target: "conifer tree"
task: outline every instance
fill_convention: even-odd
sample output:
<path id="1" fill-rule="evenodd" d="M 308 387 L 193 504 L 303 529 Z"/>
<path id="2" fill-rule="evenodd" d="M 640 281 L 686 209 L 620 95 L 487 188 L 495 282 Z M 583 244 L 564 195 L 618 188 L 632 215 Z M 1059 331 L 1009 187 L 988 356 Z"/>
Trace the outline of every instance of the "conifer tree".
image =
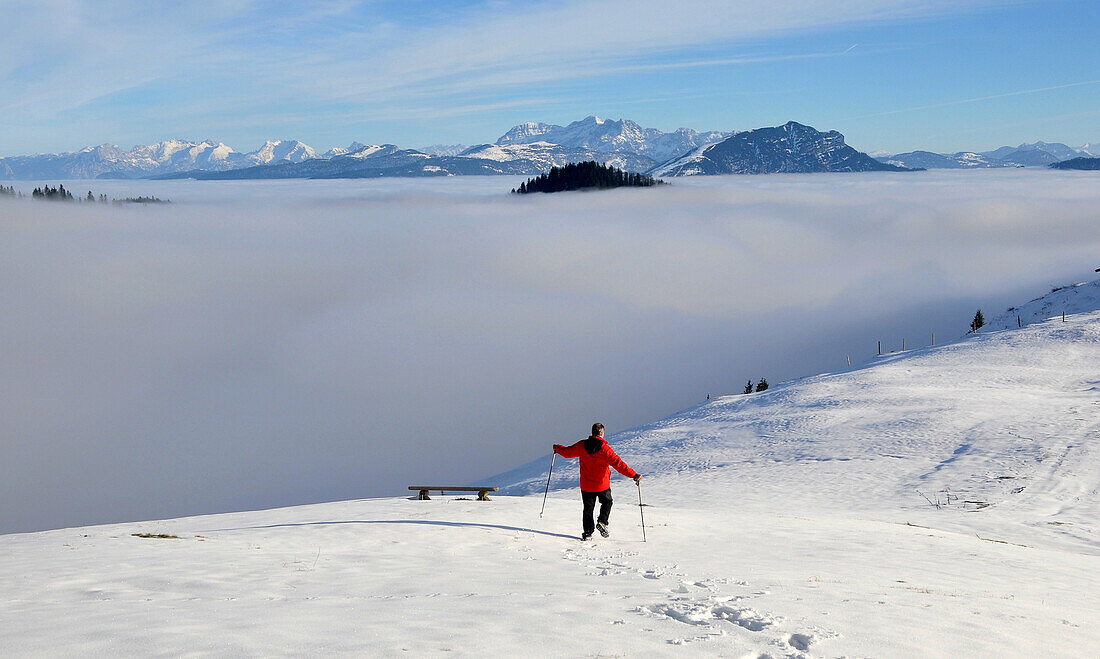
<path id="1" fill-rule="evenodd" d="M 985 320 L 983 315 L 981 309 L 978 309 L 973 320 L 970 325 L 971 332 L 975 332 L 979 329 L 985 325 Z"/>
<path id="2" fill-rule="evenodd" d="M 767 390 L 769 386 L 767 381 L 765 378 L 761 378 L 756 387 L 756 392 L 761 392 Z"/>
<path id="3" fill-rule="evenodd" d="M 753 392 L 753 381 L 750 379 L 745 386 L 743 393 L 744 394 L 749 394 Z"/>
<path id="4" fill-rule="evenodd" d="M 519 193 L 548 192 L 585 189 L 602 189 L 625 186 L 646 187 L 660 184 L 664 182 L 636 173 L 629 173 L 614 167 L 603 165 L 594 161 L 585 161 L 578 163 L 569 163 L 561 167 L 552 167 L 550 171 L 537 177 L 528 180 L 515 191 Z"/>

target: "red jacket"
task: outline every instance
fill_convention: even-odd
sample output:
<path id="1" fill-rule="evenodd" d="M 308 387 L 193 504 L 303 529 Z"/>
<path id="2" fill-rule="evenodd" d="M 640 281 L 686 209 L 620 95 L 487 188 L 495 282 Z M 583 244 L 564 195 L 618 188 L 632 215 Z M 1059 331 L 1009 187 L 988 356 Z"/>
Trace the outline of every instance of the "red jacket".
<path id="1" fill-rule="evenodd" d="M 554 452 L 567 458 L 580 458 L 580 489 L 585 492 L 602 492 L 610 488 L 610 467 L 614 467 L 620 474 L 633 479 L 638 473 L 627 465 L 601 437 L 589 437 L 570 446 L 554 445 Z"/>

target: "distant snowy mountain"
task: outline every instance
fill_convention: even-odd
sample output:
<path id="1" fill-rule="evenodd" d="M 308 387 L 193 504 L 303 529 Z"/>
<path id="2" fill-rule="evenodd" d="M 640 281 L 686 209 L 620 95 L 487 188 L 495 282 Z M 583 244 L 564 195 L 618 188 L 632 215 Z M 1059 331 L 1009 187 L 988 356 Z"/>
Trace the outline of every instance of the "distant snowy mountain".
<path id="1" fill-rule="evenodd" d="M 880 162 L 845 144 L 843 135 L 835 131 L 823 132 L 792 121 L 782 126 L 757 129 L 738 133 L 720 142 L 698 148 L 691 152 L 657 167 L 648 173 L 655 176 L 681 176 L 692 175 L 824 172 L 900 171 L 902 168 Z"/>
<path id="2" fill-rule="evenodd" d="M 1073 148 L 1061 143 L 1050 143 L 1039 141 L 1029 144 L 1022 144 L 1016 147 L 1005 146 L 994 150 L 979 153 L 971 152 L 960 152 L 952 154 L 938 154 L 925 151 L 918 151 L 878 157 L 881 162 L 912 168 L 941 169 L 1042 166 L 1077 157 L 1087 157 L 1095 155 L 1088 143 L 1079 148 Z"/>
<path id="3" fill-rule="evenodd" d="M 171 139 L 151 145 L 139 145 L 126 152 L 116 146 L 108 144 L 67 153 L 12 157 L 0 159 L 0 172 L 12 179 L 76 179 L 149 177 L 189 171 L 223 171 L 258 165 L 282 162 L 298 162 L 318 156 L 312 148 L 296 140 L 280 141 L 268 141 L 256 151 L 241 153 L 222 143 L 209 140 L 199 142 Z"/>
<path id="4" fill-rule="evenodd" d="M 460 144 L 433 144 L 418 150 L 430 155 L 443 156 L 457 156 L 470 147 Z"/>
<path id="5" fill-rule="evenodd" d="M 297 140 L 290 140 L 268 141 L 256 151 L 246 154 L 244 160 L 253 165 L 261 165 L 282 162 L 301 162 L 305 160 L 318 157 L 316 151 L 311 147 Z"/>
<path id="6" fill-rule="evenodd" d="M 988 157 L 1001 160 L 1012 161 L 1022 153 L 1026 154 L 1030 152 L 1041 152 L 1053 157 L 1054 161 L 1063 160 L 1084 155 L 1089 156 L 1097 154 L 1087 152 L 1083 148 L 1079 149 L 1071 147 L 1061 143 L 1049 143 L 1040 141 L 1029 144 L 1021 144 L 1016 147 L 1003 147 L 981 154 Z M 1024 156 L 1029 159 L 1036 160 L 1030 156 Z"/>
<path id="7" fill-rule="evenodd" d="M 220 170 L 235 167 L 240 155 L 225 144 L 209 141 L 191 142 L 172 139 L 149 146 L 139 145 L 127 152 L 114 145 L 106 144 L 65 153 L 14 157 L 0 159 L 0 167 L 12 179 L 62 179 L 133 178 L 157 173 L 198 169 Z"/>
<path id="8" fill-rule="evenodd" d="M 974 168 L 1005 167 L 1011 165 L 999 160 L 993 160 L 977 153 L 969 152 L 960 152 L 953 154 L 941 154 L 925 151 L 914 151 L 895 155 L 877 157 L 882 162 L 901 167 L 916 169 L 965 169 Z"/>
<path id="9" fill-rule="evenodd" d="M 642 127 L 630 119 L 610 120 L 589 116 L 581 120 L 562 126 L 531 122 L 515 126 L 497 140 L 496 145 L 530 144 L 538 141 L 605 154 L 633 154 L 646 157 L 656 163 L 681 155 L 699 146 L 719 140 L 731 134 L 714 131 L 699 132 L 685 127 L 671 133 L 665 133 L 657 129 Z"/>
<path id="10" fill-rule="evenodd" d="M 459 154 L 463 157 L 483 158 L 500 162 L 509 162 L 529 173 L 539 173 L 547 171 L 553 167 L 575 162 L 594 161 L 629 171 L 640 172 L 652 167 L 655 163 L 652 159 L 646 156 L 630 152 L 600 152 L 582 147 L 570 147 L 543 141 L 530 142 L 532 143 L 492 144 L 485 144 L 472 147 Z"/>
<path id="11" fill-rule="evenodd" d="M 367 146 L 357 141 L 349 144 L 349 147 L 335 147 L 324 153 L 321 157 L 326 158 L 330 158 L 346 154 L 357 151 Z"/>
<path id="12" fill-rule="evenodd" d="M 284 163 L 221 171 L 208 171 L 196 170 L 162 175 L 156 178 L 192 178 L 200 180 L 273 179 L 286 178 L 355 178 L 522 174 L 530 173 L 533 165 L 526 161 L 500 161 L 477 157 L 435 156 L 415 150 L 403 149 L 389 143 L 388 145 L 366 145 L 352 152 L 330 158 L 315 158 L 296 163 Z"/>

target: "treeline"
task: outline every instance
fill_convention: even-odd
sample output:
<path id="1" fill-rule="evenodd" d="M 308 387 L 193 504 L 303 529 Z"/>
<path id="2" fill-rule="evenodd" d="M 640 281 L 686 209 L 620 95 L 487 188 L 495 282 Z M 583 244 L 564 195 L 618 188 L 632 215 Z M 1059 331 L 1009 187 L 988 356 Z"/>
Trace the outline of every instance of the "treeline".
<path id="1" fill-rule="evenodd" d="M 753 393 L 754 391 L 759 392 L 765 391 L 770 387 L 766 379 L 767 378 L 761 378 L 758 383 L 757 382 L 754 388 L 754 382 L 750 379 L 747 383 L 742 393 L 747 394 Z"/>
<path id="2" fill-rule="evenodd" d="M 58 187 L 51 187 L 47 185 L 42 188 L 34 188 L 32 195 L 32 199 L 55 201 L 74 201 L 73 195 L 64 188 L 63 184 L 59 184 Z"/>
<path id="3" fill-rule="evenodd" d="M 145 204 L 154 203 L 158 204 L 165 203 L 172 203 L 168 200 L 164 200 L 157 198 L 154 196 L 140 196 L 138 197 L 130 197 L 114 201 L 115 204 L 127 204 L 136 203 Z"/>
<path id="4" fill-rule="evenodd" d="M 526 181 L 511 192 L 521 194 L 540 192 L 554 192 L 589 189 L 605 189 L 621 187 L 651 187 L 665 182 L 642 174 L 627 172 L 612 166 L 603 165 L 594 161 L 567 164 L 563 167 L 554 167 L 547 173 Z"/>
<path id="5" fill-rule="evenodd" d="M 65 189 L 64 184 L 58 184 L 55 188 L 48 185 L 34 188 L 30 197 L 35 200 L 73 202 L 82 202 L 106 204 L 112 203 L 116 205 L 127 204 L 158 204 L 171 203 L 170 200 L 163 200 L 153 196 L 128 197 L 121 199 L 109 199 L 106 194 L 95 195 L 89 190 L 85 196 L 75 197 L 71 191 Z M 0 196 L 25 198 L 23 192 L 17 192 L 13 186 L 6 186 L 0 185 Z"/>
<path id="6" fill-rule="evenodd" d="M 47 185 L 40 188 L 36 187 L 32 192 L 31 197 L 36 200 L 59 201 L 73 202 L 77 200 L 70 191 L 65 189 L 63 184 L 60 184 L 56 187 L 51 187 Z M 79 199 L 82 201 L 88 202 L 109 203 L 106 195 L 101 194 L 98 198 L 89 190 L 86 196 Z"/>

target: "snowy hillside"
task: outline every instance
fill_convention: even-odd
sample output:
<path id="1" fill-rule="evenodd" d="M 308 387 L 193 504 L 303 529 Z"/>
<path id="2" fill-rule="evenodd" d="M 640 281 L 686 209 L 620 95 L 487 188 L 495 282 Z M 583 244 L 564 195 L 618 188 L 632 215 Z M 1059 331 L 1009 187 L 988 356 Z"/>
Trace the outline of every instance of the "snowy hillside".
<path id="1" fill-rule="evenodd" d="M 609 437 L 618 454 L 646 476 L 640 488 L 614 474 L 611 538 L 581 543 L 576 462 L 557 458 L 544 516 L 539 517 L 551 454 L 490 481 L 511 493 L 482 504 L 466 496 L 361 500 L 285 509 L 0 536 L 0 635 L 7 655 L 279 654 L 637 656 L 983 656 L 1092 656 L 1100 642 L 1100 294 L 1100 281 L 1059 289 L 999 316 L 979 333 L 947 344 L 886 355 L 850 369 L 775 385 L 766 392 L 718 397 L 655 423 Z"/>
<path id="2" fill-rule="evenodd" d="M 995 316 L 979 331 L 985 333 L 997 330 L 1011 329 L 1039 322 L 1044 322 L 1056 317 L 1060 319 L 1061 314 L 1085 314 L 1100 308 L 1100 279 L 1092 281 L 1054 288 L 1047 294 L 1032 300 L 1018 307 L 1010 308 Z"/>
<path id="3" fill-rule="evenodd" d="M 1063 545 L 1100 555 L 1100 538 L 1091 535 L 1100 507 L 1100 442 L 1100 396 L 1100 280 L 1059 289 L 997 317 L 978 334 L 950 344 L 885 355 L 849 371 L 810 377 L 775 386 L 762 393 L 721 397 L 647 426 L 614 435 L 616 449 L 652 471 L 651 489 L 673 496 L 676 491 L 702 492 L 725 487 L 741 501 L 763 506 L 776 499 L 797 507 L 822 504 L 880 519 L 931 508 L 924 496 L 951 502 L 936 518 L 938 526 L 956 528 L 981 527 L 986 521 L 1020 539 Z M 516 494 L 540 492 L 546 484 L 545 463 L 537 461 L 494 479 Z M 1077 487 L 1096 496 L 1058 503 L 1052 491 Z M 573 476 L 563 472 L 552 482 L 553 489 L 573 487 Z M 1016 314 L 1022 315 L 1023 329 L 1016 329 Z M 694 505 L 710 506 L 706 497 Z"/>

